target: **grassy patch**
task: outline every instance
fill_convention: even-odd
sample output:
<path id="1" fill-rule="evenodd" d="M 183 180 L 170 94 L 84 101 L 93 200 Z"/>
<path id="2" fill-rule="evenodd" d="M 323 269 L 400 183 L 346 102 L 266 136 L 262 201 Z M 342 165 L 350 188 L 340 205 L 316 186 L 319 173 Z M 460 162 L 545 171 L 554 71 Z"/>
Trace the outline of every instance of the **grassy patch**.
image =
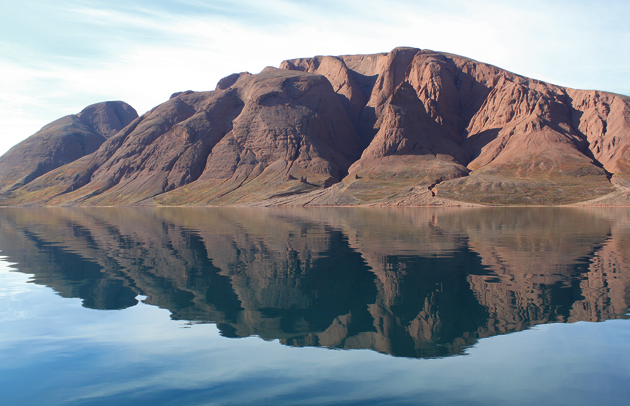
<path id="1" fill-rule="evenodd" d="M 501 177 L 489 174 L 472 174 L 471 176 L 445 182 L 436 187 L 438 197 L 475 203 L 499 205 L 558 205 L 575 203 L 590 200 L 610 193 L 615 190 L 608 180 L 599 176 L 586 175 L 578 177 L 536 178 Z"/>

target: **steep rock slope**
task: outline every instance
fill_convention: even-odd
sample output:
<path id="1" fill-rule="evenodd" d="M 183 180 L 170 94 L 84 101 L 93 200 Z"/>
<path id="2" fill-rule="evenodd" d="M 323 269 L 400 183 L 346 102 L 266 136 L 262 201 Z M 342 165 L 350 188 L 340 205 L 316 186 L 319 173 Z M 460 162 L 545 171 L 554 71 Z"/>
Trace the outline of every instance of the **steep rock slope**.
<path id="1" fill-rule="evenodd" d="M 167 194 L 158 201 L 166 203 L 178 203 L 202 200 L 214 203 L 245 202 L 278 195 L 299 193 L 328 186 L 341 180 L 347 173 L 348 168 L 359 156 L 361 149 L 360 140 L 328 81 L 322 76 L 268 68 L 258 75 L 243 75 L 227 90 L 236 92 L 244 104 L 240 114 L 233 121 L 233 128 L 213 149 L 207 159 L 205 169 L 199 179 L 189 187 Z"/>
<path id="2" fill-rule="evenodd" d="M 96 151 L 105 140 L 112 136 L 133 121 L 138 116 L 135 110 L 125 102 L 117 102 L 98 103 L 87 107 L 78 114 L 63 117 L 47 125 L 33 135 L 15 146 L 0 158 L 0 193 L 10 191 L 26 184 L 40 176 L 50 171 Z"/>
<path id="3" fill-rule="evenodd" d="M 518 77 L 502 76 L 492 90 L 482 106 L 469 123 L 466 131 L 468 135 L 462 146 L 472 152 L 473 158 L 467 167 L 474 171 L 471 177 L 446 184 L 444 190 L 454 197 L 462 195 L 482 202 L 555 204 L 586 200 L 611 191 L 607 170 L 616 171 L 614 163 L 609 161 L 608 168 L 595 160 L 588 138 L 574 126 L 574 117 L 579 113 L 574 110 L 566 90 L 552 85 Z"/>
<path id="4" fill-rule="evenodd" d="M 350 196 L 357 205 L 363 202 L 398 203 L 416 200 L 426 203 L 432 201 L 418 195 L 431 189 L 431 194 L 458 200 L 486 203 L 555 204 L 587 200 L 612 192 L 609 175 L 627 176 L 627 149 L 630 142 L 629 98 L 608 93 L 567 89 L 519 76 L 492 66 L 458 56 L 413 48 L 398 48 L 387 54 L 335 57 L 339 69 L 324 68 L 333 65 L 329 57 L 306 58 L 284 62 L 281 67 L 322 73 L 333 83 L 347 84 L 335 86 L 344 98 L 359 100 L 355 94 L 369 95 L 358 120 L 357 131 L 369 144 L 359 161 L 350 168 L 350 176 L 334 190 L 334 194 Z M 375 78 L 373 85 L 360 87 L 346 80 L 347 77 Z M 400 106 L 403 92 L 406 106 Z"/>
<path id="5" fill-rule="evenodd" d="M 71 159 L 27 170 L 15 164 L 5 165 L 0 204 L 74 204 L 97 205 L 141 204 L 384 205 L 523 204 L 568 204 L 581 202 L 629 204 L 630 160 L 630 98 L 609 93 L 568 89 L 524 77 L 461 56 L 407 47 L 372 55 L 320 56 L 283 61 L 279 69 L 269 68 L 258 74 L 236 73 L 221 80 L 213 92 L 181 92 L 143 116 L 104 142 L 91 156 L 92 146 L 73 155 Z M 95 115 L 87 112 L 75 120 L 81 125 Z M 66 139 L 73 126 L 58 130 Z M 105 134 L 107 125 L 89 124 Z M 34 155 L 41 143 L 27 148 Z"/>
<path id="6" fill-rule="evenodd" d="M 73 164 L 39 178 L 21 190 L 20 199 L 55 204 L 113 205 L 138 203 L 159 196 L 158 203 L 167 204 L 230 203 L 263 199 L 279 194 L 302 193 L 340 181 L 360 153 L 360 140 L 329 83 L 323 76 L 269 68 L 257 75 L 244 74 L 225 78 L 213 92 L 184 92 L 176 94 L 169 100 L 141 117 L 136 122 L 105 142 L 98 151 Z"/>

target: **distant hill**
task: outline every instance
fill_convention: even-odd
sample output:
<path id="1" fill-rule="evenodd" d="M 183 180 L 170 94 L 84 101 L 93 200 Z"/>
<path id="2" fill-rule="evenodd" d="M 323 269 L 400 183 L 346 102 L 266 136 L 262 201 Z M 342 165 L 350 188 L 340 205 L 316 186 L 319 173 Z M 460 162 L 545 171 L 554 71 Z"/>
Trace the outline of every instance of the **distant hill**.
<path id="1" fill-rule="evenodd" d="M 104 142 L 138 117 L 137 112 L 129 105 L 121 101 L 98 103 L 87 107 L 78 114 L 63 117 L 47 125 L 30 137 L 12 148 L 0 158 L 0 192 L 9 192 L 25 185 L 49 172 L 86 155 L 94 153 Z"/>
<path id="2" fill-rule="evenodd" d="M 322 56 L 284 61 L 279 69 L 267 68 L 258 74 L 240 73 L 223 78 L 212 92 L 181 92 L 137 119 L 134 109 L 121 102 L 102 103 L 48 125 L 0 158 L 0 205 L 229 205 L 348 205 L 575 204 L 630 204 L 630 97 L 593 90 L 573 90 L 520 76 L 496 67 L 459 56 L 414 48 L 396 48 L 392 52 L 370 55 Z"/>

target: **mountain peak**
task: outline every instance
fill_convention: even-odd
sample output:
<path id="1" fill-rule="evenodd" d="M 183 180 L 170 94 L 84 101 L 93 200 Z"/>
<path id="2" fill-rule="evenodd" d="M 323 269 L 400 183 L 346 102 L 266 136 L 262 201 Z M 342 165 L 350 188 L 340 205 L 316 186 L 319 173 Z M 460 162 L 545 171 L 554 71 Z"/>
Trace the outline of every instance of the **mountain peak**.
<path id="1" fill-rule="evenodd" d="M 625 179 L 630 178 L 630 98 L 605 92 L 568 89 L 528 78 L 465 57 L 411 47 L 399 47 L 385 54 L 324 56 L 286 60 L 277 68 L 268 67 L 258 74 L 236 73 L 221 79 L 214 91 L 175 93 L 170 100 L 132 122 L 135 111 L 121 101 L 92 105 L 77 115 L 52 124 L 48 130 L 70 138 L 77 126 L 99 139 L 70 158 L 48 166 L 50 152 L 37 156 L 32 150 L 50 151 L 40 136 L 0 159 L 0 174 L 4 204 L 168 204 L 357 205 L 566 204 L 591 201 L 628 205 L 630 193 Z M 21 154 L 43 171 L 21 167 L 15 157 Z"/>

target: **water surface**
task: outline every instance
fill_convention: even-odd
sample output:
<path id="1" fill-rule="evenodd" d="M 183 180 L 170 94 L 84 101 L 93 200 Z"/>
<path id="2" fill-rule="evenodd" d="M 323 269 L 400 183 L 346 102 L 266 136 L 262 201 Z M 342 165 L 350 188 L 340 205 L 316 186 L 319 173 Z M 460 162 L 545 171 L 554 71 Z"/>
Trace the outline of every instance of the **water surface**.
<path id="1" fill-rule="evenodd" d="M 11 405 L 52 405 L 377 404 L 612 404 L 627 405 L 630 399 L 630 323 L 627 319 L 630 294 L 630 209 L 534 208 L 449 209 L 266 209 L 200 208 L 138 209 L 118 208 L 68 209 L 0 209 L 0 389 Z"/>

